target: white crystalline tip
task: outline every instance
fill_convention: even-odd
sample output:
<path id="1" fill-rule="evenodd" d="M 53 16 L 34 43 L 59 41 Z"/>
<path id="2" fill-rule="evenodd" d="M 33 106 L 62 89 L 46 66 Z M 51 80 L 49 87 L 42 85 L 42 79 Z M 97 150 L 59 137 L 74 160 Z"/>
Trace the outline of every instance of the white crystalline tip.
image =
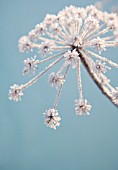
<path id="1" fill-rule="evenodd" d="M 46 112 L 44 114 L 44 123 L 51 128 L 56 129 L 56 127 L 60 125 L 60 123 L 61 117 L 59 115 L 57 110 L 53 109 L 48 109 L 50 110 L 46 110 Z"/>
<path id="2" fill-rule="evenodd" d="M 95 50 L 98 50 L 100 54 L 103 50 L 104 52 L 106 50 L 105 46 L 106 48 L 106 43 L 102 38 L 98 37 L 94 39 L 93 38 L 92 44 Z"/>
<path id="3" fill-rule="evenodd" d="M 21 100 L 21 96 L 23 96 L 23 93 L 21 87 L 23 87 L 16 84 L 12 85 L 14 86 L 10 86 L 9 94 L 7 95 L 9 95 L 9 99 L 12 100 L 17 101 Z"/>
<path id="4" fill-rule="evenodd" d="M 89 113 L 91 109 L 91 107 L 92 107 L 86 99 L 84 100 L 85 99 L 80 100 L 82 99 L 76 99 L 75 102 L 75 106 L 76 106 L 75 110 L 77 115 L 89 115 Z"/>
<path id="5" fill-rule="evenodd" d="M 23 52 L 27 51 L 26 52 L 30 50 L 32 51 L 32 44 L 28 37 L 26 36 L 24 36 L 20 38 L 18 44 L 19 42 L 18 48 L 19 46 L 19 51 L 23 53 Z"/>
<path id="6" fill-rule="evenodd" d="M 71 51 L 69 51 L 64 54 L 65 62 L 67 65 L 72 64 L 72 68 L 75 68 L 77 66 L 79 59 L 79 53 L 75 50 Z"/>
<path id="7" fill-rule="evenodd" d="M 36 56 L 35 55 L 33 59 L 32 57 L 30 58 L 26 58 L 28 59 L 24 60 L 24 64 L 23 75 L 30 74 L 35 74 L 35 70 L 37 69 L 37 65 L 39 61 L 40 60 L 36 60 Z"/>
<path id="8" fill-rule="evenodd" d="M 106 66 L 106 63 L 102 63 L 100 60 L 96 60 L 95 64 L 94 62 L 93 64 L 93 68 L 94 72 L 98 75 L 102 73 L 106 73 L 107 71 L 111 69 L 110 67 Z"/>
<path id="9" fill-rule="evenodd" d="M 35 27 L 35 29 L 34 29 L 31 31 L 30 31 L 28 36 L 31 41 L 35 40 L 34 41 L 36 40 L 41 36 L 45 35 L 47 29 L 45 25 L 46 24 L 41 23 L 39 25 L 38 23 Z"/>
<path id="10" fill-rule="evenodd" d="M 44 56 L 47 54 L 50 54 L 53 50 L 54 46 L 55 47 L 54 43 L 50 40 L 48 41 L 42 42 L 40 46 L 40 51 L 43 57 Z"/>
<path id="11" fill-rule="evenodd" d="M 55 85 L 58 90 L 58 87 L 62 85 L 65 81 L 64 76 L 63 75 L 59 73 L 55 74 L 53 71 L 49 76 L 49 82 L 53 88 Z"/>

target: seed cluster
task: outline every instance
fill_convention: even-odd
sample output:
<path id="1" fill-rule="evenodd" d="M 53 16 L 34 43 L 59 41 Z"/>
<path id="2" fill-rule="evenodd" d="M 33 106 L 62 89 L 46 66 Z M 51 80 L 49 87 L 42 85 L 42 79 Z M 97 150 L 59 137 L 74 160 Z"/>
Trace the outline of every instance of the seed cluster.
<path id="1" fill-rule="evenodd" d="M 36 25 L 34 29 L 29 32 L 29 34 L 24 36 L 19 39 L 19 44 L 18 46 L 21 53 L 26 52 L 31 52 L 35 49 L 38 53 L 34 57 L 28 58 L 24 60 L 24 64 L 23 75 L 32 74 L 34 75 L 38 70 L 37 67 L 47 61 L 52 61 L 44 70 L 40 72 L 25 84 L 19 85 L 15 84 L 10 87 L 9 94 L 9 100 L 19 101 L 23 95 L 23 91 L 28 87 L 36 83 L 38 79 L 42 76 L 55 65 L 63 60 L 63 64 L 57 73 L 52 72 L 49 76 L 49 82 L 52 87 L 56 87 L 57 91 L 57 96 L 55 100 L 53 108 L 48 110 L 44 114 L 45 124 L 51 128 L 56 129 L 56 127 L 60 125 L 60 121 L 61 119 L 58 113 L 57 108 L 58 103 L 61 92 L 66 79 L 67 74 L 70 67 L 71 67 L 77 70 L 77 78 L 79 97 L 75 101 L 75 110 L 77 115 L 89 115 L 92 106 L 90 104 L 83 96 L 82 82 L 81 77 L 81 64 L 83 64 L 86 69 L 93 80 L 100 89 L 112 103 L 118 106 L 118 87 L 113 88 L 110 83 L 110 79 L 107 78 L 106 73 L 108 71 L 113 67 L 118 68 L 118 64 L 102 56 L 100 54 L 112 47 L 118 47 L 118 18 L 117 14 L 113 13 L 109 14 L 109 13 L 98 10 L 95 6 L 91 5 L 85 8 L 81 8 L 73 6 L 66 7 L 62 10 L 56 15 L 47 14 L 42 23 Z M 38 59 L 37 55 L 40 55 L 42 59 Z"/>

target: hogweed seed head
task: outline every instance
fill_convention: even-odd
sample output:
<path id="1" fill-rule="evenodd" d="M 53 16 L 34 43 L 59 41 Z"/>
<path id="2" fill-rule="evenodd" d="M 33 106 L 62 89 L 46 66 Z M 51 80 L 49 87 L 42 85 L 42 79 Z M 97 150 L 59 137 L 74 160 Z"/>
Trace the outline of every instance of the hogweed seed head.
<path id="1" fill-rule="evenodd" d="M 106 50 L 108 50 L 113 47 L 118 47 L 118 17 L 116 13 L 109 13 L 105 11 L 101 11 L 92 5 L 88 6 L 85 8 L 76 7 L 71 5 L 70 7 L 65 7 L 65 9 L 61 10 L 57 15 L 47 14 L 43 21 L 35 26 L 33 30 L 31 30 L 27 36 L 24 36 L 19 39 L 19 45 L 18 45 L 20 52 L 29 52 L 34 50 L 35 53 L 36 49 L 40 56 L 45 58 L 41 60 L 36 59 L 36 57 L 32 58 L 27 58 L 24 62 L 24 68 L 23 73 L 26 74 L 32 73 L 35 74 L 35 71 L 38 65 L 48 61 L 54 60 L 42 71 L 33 78 L 26 83 L 21 86 L 15 84 L 10 88 L 9 93 L 9 98 L 16 101 L 20 100 L 23 93 L 21 91 L 37 82 L 39 78 L 61 61 L 63 61 L 62 67 L 56 73 L 52 72 L 49 77 L 49 81 L 52 86 L 56 86 L 57 90 L 57 94 L 54 105 L 53 109 L 49 109 L 45 114 L 45 123 L 50 127 L 54 129 L 60 124 L 60 117 L 56 109 L 60 96 L 68 71 L 71 66 L 77 70 L 77 75 L 78 89 L 80 98 L 75 101 L 77 115 L 88 115 L 90 112 L 92 106 L 88 102 L 83 96 L 83 92 L 81 76 L 81 63 L 88 72 L 90 76 L 102 92 L 113 104 L 118 105 L 118 101 L 117 88 L 113 88 L 110 83 L 110 81 L 105 74 L 110 69 L 109 64 L 113 67 L 118 68 L 118 64 L 100 55 Z M 48 56 L 52 54 L 54 56 Z M 97 59 L 96 61 L 93 59 Z"/>

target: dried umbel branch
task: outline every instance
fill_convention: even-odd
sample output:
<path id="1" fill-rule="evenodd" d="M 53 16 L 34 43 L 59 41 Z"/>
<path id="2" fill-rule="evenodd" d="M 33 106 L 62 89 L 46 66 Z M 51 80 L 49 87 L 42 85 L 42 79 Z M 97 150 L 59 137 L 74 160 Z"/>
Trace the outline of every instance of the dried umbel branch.
<path id="1" fill-rule="evenodd" d="M 75 110 L 77 115 L 89 115 L 92 106 L 90 104 L 83 96 L 82 88 L 81 71 L 81 64 L 83 64 L 89 74 L 96 84 L 100 89 L 114 105 L 118 106 L 118 89 L 116 86 L 114 89 L 110 83 L 110 79 L 105 75 L 107 71 L 110 71 L 110 66 L 113 67 L 118 68 L 118 64 L 100 55 L 105 51 L 113 47 L 118 47 L 118 16 L 113 13 L 109 14 L 109 13 L 98 10 L 96 7 L 91 5 L 85 8 L 81 8 L 73 6 L 67 7 L 56 15 L 47 14 L 43 22 L 35 26 L 35 28 L 26 36 L 21 37 L 19 41 L 19 48 L 20 52 L 24 52 L 33 51 L 33 49 L 37 49 L 38 52 L 42 58 L 40 61 L 36 55 L 34 57 L 28 58 L 24 60 L 24 64 L 23 75 L 32 74 L 34 75 L 38 70 L 38 65 L 45 63 L 43 62 L 54 60 L 44 70 L 40 72 L 35 76 L 28 82 L 24 84 L 20 85 L 15 84 L 10 87 L 9 94 L 9 100 L 20 101 L 24 90 L 38 81 L 40 77 L 44 74 L 54 66 L 63 60 L 63 64 L 57 73 L 52 72 L 49 76 L 49 82 L 52 87 L 56 87 L 57 93 L 53 108 L 51 108 L 44 113 L 45 124 L 51 128 L 56 129 L 56 127 L 60 125 L 60 121 L 61 119 L 58 113 L 57 108 L 58 103 L 67 74 L 70 67 L 71 67 L 77 70 L 77 80 L 78 86 L 79 98 L 75 100 Z"/>

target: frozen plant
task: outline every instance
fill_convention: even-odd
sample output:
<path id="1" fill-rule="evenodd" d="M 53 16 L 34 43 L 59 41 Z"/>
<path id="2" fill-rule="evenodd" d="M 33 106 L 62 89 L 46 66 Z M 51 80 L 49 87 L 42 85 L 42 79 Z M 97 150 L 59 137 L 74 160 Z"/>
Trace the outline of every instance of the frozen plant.
<path id="1" fill-rule="evenodd" d="M 118 88 L 113 87 L 110 83 L 110 79 L 107 78 L 106 73 L 108 71 L 110 71 L 110 67 L 118 68 L 118 64 L 102 56 L 101 53 L 113 47 L 118 47 L 118 16 L 114 13 L 109 13 L 98 10 L 95 6 L 91 5 L 84 8 L 76 7 L 74 6 L 66 7 L 56 15 L 47 14 L 43 22 L 35 26 L 35 28 L 26 35 L 20 38 L 19 43 L 19 48 L 20 52 L 26 52 L 34 50 L 38 52 L 37 56 L 39 55 L 44 58 L 40 59 L 36 58 L 36 56 L 24 60 L 24 64 L 23 75 L 30 74 L 35 74 L 38 70 L 38 66 L 43 63 L 47 61 L 52 61 L 44 70 L 39 72 L 39 73 L 26 83 L 20 86 L 15 84 L 10 88 L 9 93 L 9 99 L 17 101 L 20 100 L 23 93 L 25 89 L 37 82 L 40 78 L 42 76 L 53 67 L 60 62 L 63 61 L 61 68 L 56 73 L 52 72 L 49 76 L 49 82 L 52 87 L 56 87 L 57 95 L 53 107 L 47 110 L 44 114 L 45 124 L 51 128 L 56 129 L 56 127 L 60 125 L 60 121 L 61 119 L 58 113 L 57 108 L 58 103 L 61 93 L 69 68 L 71 67 L 77 70 L 77 80 L 79 96 L 75 101 L 75 110 L 77 115 L 89 115 L 92 106 L 90 104 L 83 96 L 82 88 L 81 73 L 81 63 L 85 68 L 90 76 L 99 88 L 104 95 L 116 106 L 118 106 Z M 113 55 L 109 54 L 110 58 Z"/>

